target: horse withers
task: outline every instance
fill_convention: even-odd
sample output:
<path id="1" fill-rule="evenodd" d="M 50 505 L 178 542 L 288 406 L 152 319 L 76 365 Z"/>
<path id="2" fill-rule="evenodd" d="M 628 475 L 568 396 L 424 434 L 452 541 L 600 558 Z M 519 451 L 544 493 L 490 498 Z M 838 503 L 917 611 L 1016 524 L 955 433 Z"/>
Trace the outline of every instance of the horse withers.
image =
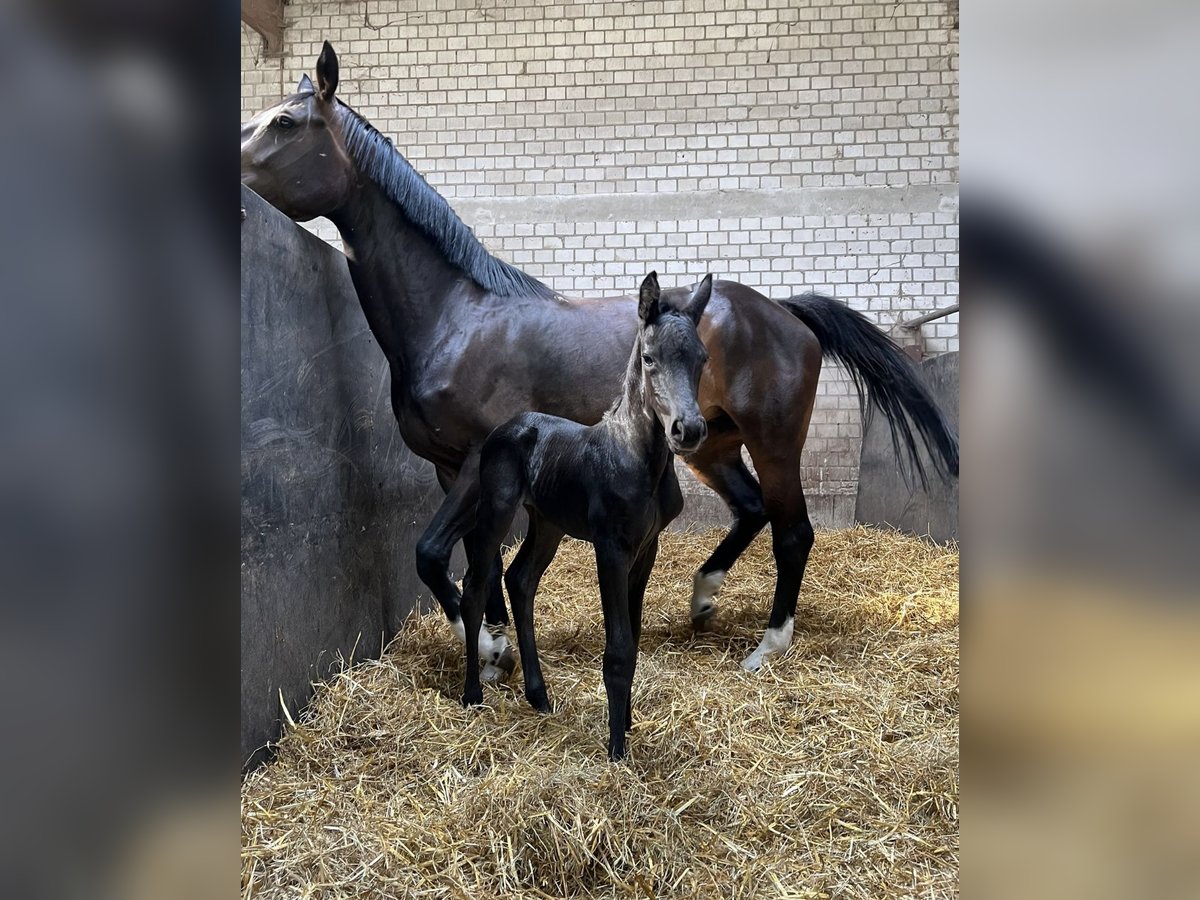
<path id="1" fill-rule="evenodd" d="M 696 331 L 713 289 L 710 273 L 689 297 L 661 291 L 654 271 L 640 285 L 637 335 L 619 397 L 597 425 L 588 426 L 542 413 L 522 413 L 495 429 L 481 448 L 479 504 L 461 608 L 467 635 L 481 626 L 486 598 L 499 589 L 494 560 L 521 504 L 530 515 L 527 535 L 505 578 L 516 626 L 526 697 L 535 709 L 548 713 L 550 705 L 538 658 L 534 634 L 532 598 L 565 533 L 594 544 L 606 634 L 603 673 L 608 702 L 610 759 L 621 759 L 626 753 L 625 733 L 631 728 L 631 690 L 641 629 L 642 602 L 662 530 L 680 513 L 683 503 L 673 464 L 673 454 L 697 451 L 708 431 L 696 399 L 700 377 L 708 355 Z M 482 702 L 477 644 L 467 640 L 464 706 Z"/>

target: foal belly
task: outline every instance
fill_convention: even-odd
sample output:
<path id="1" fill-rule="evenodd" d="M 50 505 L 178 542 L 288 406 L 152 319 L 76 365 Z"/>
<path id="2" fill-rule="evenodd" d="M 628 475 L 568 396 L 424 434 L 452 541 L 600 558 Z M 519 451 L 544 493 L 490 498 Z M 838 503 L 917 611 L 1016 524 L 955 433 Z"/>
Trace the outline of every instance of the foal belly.
<path id="1" fill-rule="evenodd" d="M 537 484 L 531 492 L 533 504 L 540 514 L 571 537 L 584 541 L 593 542 L 593 536 L 588 514 L 589 500 L 587 491 L 582 485 L 561 481 Z"/>

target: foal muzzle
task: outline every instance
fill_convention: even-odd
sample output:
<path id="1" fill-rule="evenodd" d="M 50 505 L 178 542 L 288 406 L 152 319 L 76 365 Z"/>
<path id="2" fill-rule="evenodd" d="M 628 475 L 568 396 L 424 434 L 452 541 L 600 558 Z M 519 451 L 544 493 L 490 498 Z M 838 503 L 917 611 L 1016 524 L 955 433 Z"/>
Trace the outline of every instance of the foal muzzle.
<path id="1" fill-rule="evenodd" d="M 685 419 L 674 419 L 668 433 L 668 442 L 675 453 L 690 453 L 696 451 L 707 436 L 707 425 L 703 417 L 696 416 Z"/>

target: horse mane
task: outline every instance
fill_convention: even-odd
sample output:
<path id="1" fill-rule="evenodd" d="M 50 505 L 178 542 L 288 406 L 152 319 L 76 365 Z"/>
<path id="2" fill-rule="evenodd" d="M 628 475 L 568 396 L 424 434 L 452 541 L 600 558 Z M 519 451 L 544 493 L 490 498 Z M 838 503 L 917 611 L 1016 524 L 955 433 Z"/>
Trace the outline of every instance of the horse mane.
<path id="1" fill-rule="evenodd" d="M 351 107 L 339 100 L 339 106 L 346 113 L 341 119 L 347 152 L 360 170 L 376 184 L 430 240 L 452 265 L 460 269 L 484 289 L 501 296 L 530 295 L 556 299 L 558 294 L 539 280 L 491 254 L 445 200 L 416 170 L 388 139 Z"/>

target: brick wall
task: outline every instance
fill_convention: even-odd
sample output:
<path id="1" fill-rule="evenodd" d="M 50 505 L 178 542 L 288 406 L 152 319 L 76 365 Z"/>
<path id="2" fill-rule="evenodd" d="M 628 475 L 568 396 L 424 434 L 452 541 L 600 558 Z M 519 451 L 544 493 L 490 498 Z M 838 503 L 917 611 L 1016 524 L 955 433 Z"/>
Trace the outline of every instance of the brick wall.
<path id="1" fill-rule="evenodd" d="M 844 299 L 887 329 L 899 318 L 956 302 L 958 263 L 958 87 L 957 2 L 711 2 L 537 3 L 526 0 L 439 0 L 435 2 L 294 0 L 286 9 L 284 58 L 263 59 L 259 37 L 242 25 L 242 111 L 244 119 L 288 93 L 313 65 L 323 39 L 332 41 L 341 60 L 340 96 L 376 124 L 447 199 L 490 249 L 568 294 L 629 294 L 649 267 L 657 267 L 665 284 L 695 280 L 710 270 L 778 297 L 814 288 Z M 835 525 L 851 518 L 861 431 L 856 398 L 840 370 L 826 366 L 802 467 L 816 520 Z M 957 313 L 922 329 L 927 353 L 958 349 Z M 329 223 L 315 223 L 314 231 L 337 242 Z"/>

